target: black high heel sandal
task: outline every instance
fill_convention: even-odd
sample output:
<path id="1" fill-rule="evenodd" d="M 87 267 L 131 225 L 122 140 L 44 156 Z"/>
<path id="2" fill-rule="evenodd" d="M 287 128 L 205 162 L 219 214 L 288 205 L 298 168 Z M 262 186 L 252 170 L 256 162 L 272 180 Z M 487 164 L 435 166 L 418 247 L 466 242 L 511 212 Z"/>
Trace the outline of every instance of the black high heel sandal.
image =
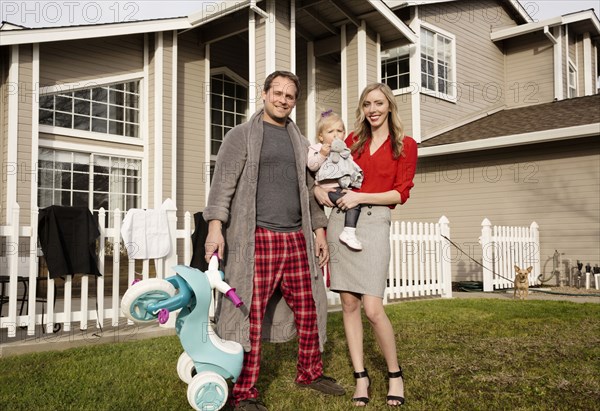
<path id="1" fill-rule="evenodd" d="M 395 407 L 403 405 L 405 401 L 404 397 L 391 395 L 387 395 L 386 398 L 386 402 L 388 406 Z M 403 380 L 403 374 L 402 369 L 400 366 L 400 370 L 396 372 L 392 372 L 388 371 L 388 379 L 397 378 L 402 378 Z M 398 401 L 398 403 L 396 404 L 389 404 L 389 401 Z"/>
<path id="2" fill-rule="evenodd" d="M 367 378 L 368 382 L 367 391 L 367 396 L 371 384 L 371 380 L 369 376 L 366 368 L 361 372 L 354 372 L 353 375 L 355 379 Z M 367 397 L 356 397 L 351 399 L 352 403 L 361 402 L 365 405 L 362 406 L 366 406 L 369 402 L 369 398 Z M 354 405 L 358 407 L 360 405 Z"/>

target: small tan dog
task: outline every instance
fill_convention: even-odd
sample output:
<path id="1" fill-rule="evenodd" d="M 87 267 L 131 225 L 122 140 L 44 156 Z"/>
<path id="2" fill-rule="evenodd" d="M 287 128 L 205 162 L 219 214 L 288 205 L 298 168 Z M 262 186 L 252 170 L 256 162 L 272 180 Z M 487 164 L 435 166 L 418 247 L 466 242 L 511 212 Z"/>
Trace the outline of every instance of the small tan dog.
<path id="1" fill-rule="evenodd" d="M 513 298 L 517 298 L 517 293 L 519 296 L 519 298 L 523 300 L 527 298 L 529 285 L 528 282 L 528 278 L 533 268 L 532 265 L 526 269 L 522 269 L 515 265 L 514 268 L 516 273 L 514 281 L 514 294 Z"/>

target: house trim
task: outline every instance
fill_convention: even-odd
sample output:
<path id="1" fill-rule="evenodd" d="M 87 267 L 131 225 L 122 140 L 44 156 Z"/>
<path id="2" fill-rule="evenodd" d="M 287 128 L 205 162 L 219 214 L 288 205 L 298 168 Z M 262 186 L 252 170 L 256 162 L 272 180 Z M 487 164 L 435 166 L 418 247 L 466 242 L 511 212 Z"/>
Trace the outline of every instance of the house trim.
<path id="1" fill-rule="evenodd" d="M 67 128 L 46 125 L 38 125 L 39 132 L 48 134 L 61 135 L 65 136 L 97 141 L 110 142 L 130 145 L 135 146 L 144 146 L 144 142 L 139 138 L 120 136 L 83 130 L 79 130 Z M 35 107 L 31 109 L 35 111 Z"/>
<path id="2" fill-rule="evenodd" d="M 149 200 L 149 144 L 148 142 L 150 129 L 149 124 L 149 51 L 149 35 L 144 33 L 143 78 L 142 85 L 140 88 L 142 95 L 140 95 L 140 102 L 143 102 L 143 107 L 140 111 L 140 116 L 143 125 L 140 126 L 140 135 L 143 146 L 142 175 L 142 208 L 148 208 Z"/>
<path id="3" fill-rule="evenodd" d="M 555 28 L 554 38 L 557 40 L 553 47 L 554 55 L 554 96 L 555 100 L 562 100 L 564 97 L 563 70 L 562 61 L 562 28 L 563 27 L 559 26 Z"/>
<path id="4" fill-rule="evenodd" d="M 137 80 L 142 80 L 145 76 L 144 72 L 140 72 L 136 73 L 130 73 L 121 75 L 96 78 L 93 80 L 87 80 L 83 82 L 63 83 L 44 87 L 40 87 L 39 94 L 41 95 L 67 91 L 74 91 L 94 87 L 98 87 Z"/>
<path id="5" fill-rule="evenodd" d="M 592 95 L 593 93 L 592 78 L 593 80 L 592 65 L 592 45 L 591 38 L 589 32 L 583 33 L 583 53 L 584 87 L 584 96 Z"/>
<path id="6" fill-rule="evenodd" d="M 307 100 L 306 115 L 306 136 L 311 143 L 315 142 L 316 138 L 315 133 L 316 115 L 316 63 L 314 53 L 314 42 L 310 41 L 307 44 L 307 51 L 306 49 L 307 57 L 307 95 L 306 102 Z"/>
<path id="7" fill-rule="evenodd" d="M 176 200 L 177 192 L 177 144 L 178 108 L 178 39 L 177 32 L 173 30 L 172 35 L 173 42 L 172 49 L 172 100 L 171 109 L 172 113 L 171 130 L 171 190 L 171 198 Z"/>
<path id="8" fill-rule="evenodd" d="M 144 161 L 146 155 L 144 151 L 124 148 L 120 148 L 104 147 L 100 145 L 92 146 L 91 145 L 79 142 L 73 142 L 59 141 L 41 138 L 38 141 L 39 148 L 45 148 L 68 151 L 75 152 L 80 152 L 90 154 L 116 156 L 139 159 Z M 37 188 L 36 190 L 36 198 L 37 196 Z"/>
<path id="9" fill-rule="evenodd" d="M 295 0 L 290 0 L 290 36 L 290 70 L 292 73 L 296 73 L 296 19 Z M 293 110 L 290 114 L 291 121 L 296 121 L 296 110 Z"/>
<path id="10" fill-rule="evenodd" d="M 8 110 L 7 161 L 4 172 L 6 173 L 6 208 L 7 212 L 6 217 L 7 222 L 10 226 L 13 217 L 12 211 L 17 199 L 17 178 L 18 170 L 15 168 L 19 165 L 10 161 L 17 161 L 18 148 L 19 96 L 19 91 L 18 87 L 19 83 L 19 45 L 12 45 L 10 52 L 10 58 L 8 79 L 9 83 L 13 85 L 13 91 L 8 93 Z"/>
<path id="11" fill-rule="evenodd" d="M 421 99 L 419 91 L 421 82 L 420 53 L 421 44 L 419 35 L 416 39 L 414 46 L 409 47 L 409 65 L 410 69 L 409 80 L 410 86 L 409 90 L 411 94 L 411 110 L 412 114 L 411 118 L 412 124 L 412 136 L 418 144 L 422 140 L 421 117 Z M 421 21 L 419 17 L 419 6 L 414 6 L 414 13 L 408 26 L 415 32 L 420 33 Z M 416 89 L 412 90 L 413 86 Z"/>
<path id="12" fill-rule="evenodd" d="M 33 95 L 32 102 L 32 111 L 31 115 L 32 119 L 31 126 L 31 168 L 37 172 L 37 168 L 39 153 L 39 91 Z M 35 84 L 39 84 L 40 74 L 40 50 L 39 43 L 33 43 L 33 50 L 32 73 L 32 80 Z M 31 184 L 31 190 L 30 203 L 31 210 L 36 210 L 38 206 L 38 198 L 37 194 L 38 188 L 38 179 L 32 175 L 30 180 Z"/>
<path id="13" fill-rule="evenodd" d="M 154 168 L 154 200 L 153 204 L 154 208 L 159 208 L 162 203 L 163 189 L 162 191 L 163 171 L 163 121 L 164 107 L 163 103 L 164 91 L 163 89 L 164 85 L 164 54 L 163 33 L 159 31 L 156 35 L 157 44 L 156 42 L 154 61 L 155 66 L 154 83 Z"/>
<path id="14" fill-rule="evenodd" d="M 370 5 L 376 10 L 398 30 L 409 42 L 414 44 L 416 41 L 418 36 L 397 17 L 394 13 L 390 7 L 383 2 L 379 0 L 367 0 Z"/>
<path id="15" fill-rule="evenodd" d="M 427 30 L 451 39 L 451 65 L 450 69 L 451 75 L 448 81 L 448 93 L 442 93 L 438 90 L 434 91 L 423 87 L 420 80 L 421 75 L 420 60 L 421 60 L 420 35 L 418 41 L 419 47 L 416 51 L 416 58 L 417 63 L 415 67 L 419 66 L 418 75 L 418 79 L 419 91 L 424 94 L 430 96 L 456 104 L 457 102 L 457 88 L 455 88 L 457 75 L 456 50 L 456 36 L 451 33 L 419 19 L 419 33 L 421 32 L 421 28 L 425 28 Z M 437 65 L 436 63 L 435 68 L 436 75 L 435 80 L 437 89 L 438 78 Z"/>
<path id="16" fill-rule="evenodd" d="M 172 19 L 150 20 L 135 22 L 113 23 L 105 24 L 73 26 L 54 28 L 25 29 L 19 30 L 2 31 L 0 38 L 0 46 L 19 44 L 52 42 L 77 39 L 86 39 L 115 36 L 137 34 L 144 34 L 159 31 L 166 31 L 187 29 L 192 27 L 190 23 L 186 17 Z"/>
<path id="17" fill-rule="evenodd" d="M 275 0 L 267 0 L 267 7 L 268 17 L 265 21 L 265 70 L 268 75 L 274 71 L 275 71 L 276 64 L 275 59 L 276 50 L 275 49 L 276 23 Z"/>
<path id="18" fill-rule="evenodd" d="M 360 97 L 360 94 L 367 84 L 367 71 L 366 67 L 367 59 L 366 21 L 363 19 L 357 33 L 357 43 L 358 75 L 357 81 L 358 87 L 357 87 L 359 95 L 357 97 L 357 101 Z"/>
<path id="19" fill-rule="evenodd" d="M 211 52 L 211 48 L 210 44 L 205 44 L 204 71 L 204 83 L 206 86 L 204 87 L 205 115 L 204 121 L 205 135 L 205 164 L 209 166 L 205 167 L 204 168 L 205 175 L 203 180 L 205 183 L 205 193 L 210 192 L 210 182 L 211 146 L 211 94 L 211 72 L 210 68 Z M 249 105 L 254 103 L 254 98 L 250 98 L 250 88 L 248 93 L 249 99 Z M 204 194 L 205 206 L 208 204 L 208 195 Z M 253 10 L 249 10 L 249 13 L 252 19 L 254 15 Z M 253 37 L 250 37 L 250 45 L 253 46 Z M 250 84 L 255 84 L 251 78 L 250 80 Z M 252 66 L 250 66 L 250 72 L 253 71 Z"/>
<path id="20" fill-rule="evenodd" d="M 253 93 L 248 92 L 249 99 L 249 103 L 248 107 L 250 112 L 253 113 L 256 111 L 256 97 L 257 93 L 256 86 L 257 88 L 256 77 L 256 21 L 255 12 L 251 9 L 249 9 L 248 36 L 249 42 L 248 46 L 249 48 L 248 53 L 249 60 L 248 71 L 250 88 L 252 88 Z M 209 57 L 204 57 L 209 61 Z M 210 137 L 210 134 L 206 135 Z"/>
<path id="21" fill-rule="evenodd" d="M 461 153 L 489 149 L 517 146 L 536 143 L 541 143 L 594 136 L 598 136 L 600 128 L 600 122 L 591 124 L 555 129 L 490 138 L 459 143 L 447 144 L 436 146 L 419 148 L 419 157 L 425 157 Z"/>

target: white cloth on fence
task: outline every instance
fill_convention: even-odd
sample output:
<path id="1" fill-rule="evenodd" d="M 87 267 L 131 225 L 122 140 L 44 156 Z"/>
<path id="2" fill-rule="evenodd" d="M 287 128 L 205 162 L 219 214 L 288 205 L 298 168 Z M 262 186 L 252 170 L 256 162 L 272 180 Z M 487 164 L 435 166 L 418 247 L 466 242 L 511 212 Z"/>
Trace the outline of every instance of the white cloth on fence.
<path id="1" fill-rule="evenodd" d="M 171 243 L 167 215 L 166 210 L 140 209 L 130 209 L 127 213 L 121 228 L 121 234 L 130 259 L 149 259 L 166 257 L 169 253 L 171 248 Z"/>

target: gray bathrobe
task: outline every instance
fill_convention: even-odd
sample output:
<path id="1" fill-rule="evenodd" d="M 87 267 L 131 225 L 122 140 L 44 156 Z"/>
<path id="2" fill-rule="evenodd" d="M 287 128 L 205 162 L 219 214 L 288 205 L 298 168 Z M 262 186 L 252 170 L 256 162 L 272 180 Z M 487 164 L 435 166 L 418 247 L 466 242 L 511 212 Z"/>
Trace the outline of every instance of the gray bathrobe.
<path id="1" fill-rule="evenodd" d="M 223 266 L 226 281 L 234 288 L 244 303 L 241 309 L 236 309 L 231 302 L 221 299 L 216 313 L 217 333 L 222 339 L 238 341 L 248 352 L 250 348 L 249 333 L 249 310 L 252 298 L 254 267 L 254 237 L 256 225 L 256 200 L 258 173 L 263 134 L 263 109 L 251 116 L 249 121 L 232 129 L 225 137 L 217 157 L 216 166 L 207 205 L 203 212 L 205 221 L 218 220 L 223 221 L 223 231 L 226 245 Z M 322 208 L 317 204 L 312 192 L 314 182 L 306 167 L 309 142 L 300 132 L 295 123 L 288 119 L 286 127 L 290 135 L 295 155 L 302 215 L 302 228 L 307 244 L 313 296 L 316 305 L 320 348 L 322 352 L 326 339 L 326 323 L 327 309 L 326 292 L 321 270 L 314 255 L 314 242 L 313 229 L 327 227 L 327 219 Z M 292 312 L 280 293 L 276 292 L 270 300 L 263 324 L 263 339 L 273 342 L 285 342 L 296 336 L 296 330 Z"/>

